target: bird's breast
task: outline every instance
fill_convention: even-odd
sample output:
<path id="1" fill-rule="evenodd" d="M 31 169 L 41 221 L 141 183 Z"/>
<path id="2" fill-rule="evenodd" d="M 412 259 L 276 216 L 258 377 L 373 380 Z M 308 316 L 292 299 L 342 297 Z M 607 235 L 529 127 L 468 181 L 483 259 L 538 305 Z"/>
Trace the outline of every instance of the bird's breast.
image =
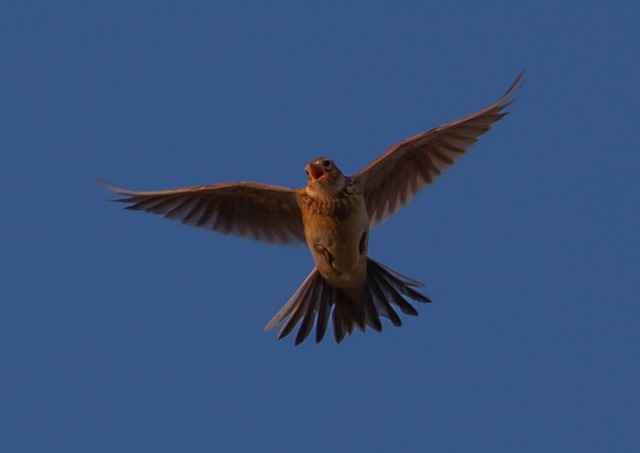
<path id="1" fill-rule="evenodd" d="M 328 198 L 319 200 L 310 198 L 304 199 L 302 208 L 305 237 L 310 250 L 319 271 L 332 286 L 346 288 L 363 284 L 366 275 L 367 237 L 369 225 L 369 221 L 364 202 L 359 193 L 352 194 L 348 196 Z"/>

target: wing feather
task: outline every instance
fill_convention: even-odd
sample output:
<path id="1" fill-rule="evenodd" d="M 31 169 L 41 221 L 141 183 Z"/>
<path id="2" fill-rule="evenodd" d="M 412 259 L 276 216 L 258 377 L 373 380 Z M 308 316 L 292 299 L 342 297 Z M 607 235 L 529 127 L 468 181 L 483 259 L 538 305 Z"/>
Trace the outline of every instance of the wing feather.
<path id="1" fill-rule="evenodd" d="M 179 220 L 183 223 L 228 234 L 281 244 L 304 243 L 304 232 L 299 202 L 299 191 L 280 187 L 247 182 L 203 186 L 164 191 L 133 191 L 113 185 L 105 181 L 100 181 L 111 190 L 124 197 L 114 200 L 128 204 L 125 209 L 145 211 L 161 215 L 167 218 Z"/>
<path id="2" fill-rule="evenodd" d="M 522 84 L 522 72 L 504 95 L 494 104 L 469 116 L 447 123 L 429 131 L 419 134 L 395 145 L 361 171 L 354 176 L 362 187 L 371 226 L 384 221 L 412 199 L 419 191 L 432 182 L 452 165 L 477 142 L 477 138 L 488 131 L 494 123 L 506 115 L 505 109 L 513 102 L 513 96 Z"/>

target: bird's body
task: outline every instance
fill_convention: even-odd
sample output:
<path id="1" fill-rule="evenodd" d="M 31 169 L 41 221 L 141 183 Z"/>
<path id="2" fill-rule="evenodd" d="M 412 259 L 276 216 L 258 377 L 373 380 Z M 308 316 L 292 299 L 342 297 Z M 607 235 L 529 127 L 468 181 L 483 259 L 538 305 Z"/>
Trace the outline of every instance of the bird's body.
<path id="1" fill-rule="evenodd" d="M 127 196 L 119 201 L 130 203 L 128 209 L 145 210 L 200 227 L 277 243 L 306 242 L 316 266 L 297 291 L 267 325 L 265 331 L 285 322 L 277 338 L 285 337 L 300 323 L 295 343 L 303 342 L 316 324 L 316 342 L 322 340 L 331 319 L 335 338 L 338 343 L 356 328 L 364 331 L 367 326 L 377 331 L 382 329 L 380 317 L 388 318 L 394 326 L 402 325 L 393 305 L 409 316 L 419 314 L 405 297 L 421 302 L 431 301 L 415 289 L 423 284 L 392 271 L 368 257 L 369 229 L 401 208 L 421 189 L 432 182 L 476 142 L 477 137 L 488 131 L 493 123 L 507 114 L 503 112 L 520 83 L 522 73 L 504 96 L 494 104 L 474 114 L 423 133 L 397 144 L 360 172 L 352 176 L 345 176 L 331 160 L 325 157 L 312 160 L 305 168 L 308 177 L 306 188 L 294 189 L 251 183 L 222 184 L 155 192 L 137 192 L 109 185 L 115 192 Z"/>
<path id="2" fill-rule="evenodd" d="M 301 200 L 305 238 L 314 260 L 316 267 L 331 286 L 345 290 L 351 291 L 354 286 L 362 286 L 366 272 L 367 242 L 369 227 L 369 220 L 360 188 L 356 182 L 346 180 L 343 190 L 335 194 L 303 194 Z M 324 158 L 320 161 L 329 161 Z"/>

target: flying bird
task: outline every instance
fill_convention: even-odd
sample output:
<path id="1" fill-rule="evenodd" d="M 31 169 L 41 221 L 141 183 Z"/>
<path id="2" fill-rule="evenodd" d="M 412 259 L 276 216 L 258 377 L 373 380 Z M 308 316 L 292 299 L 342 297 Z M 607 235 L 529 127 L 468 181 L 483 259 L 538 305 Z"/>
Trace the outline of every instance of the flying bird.
<path id="1" fill-rule="evenodd" d="M 425 303 L 431 300 L 415 288 L 425 286 L 420 282 L 404 276 L 368 257 L 369 230 L 395 213 L 460 158 L 497 121 L 507 114 L 506 109 L 522 82 L 522 72 L 503 96 L 495 103 L 473 114 L 422 133 L 396 144 L 358 173 L 347 177 L 329 157 L 315 158 L 306 165 L 307 186 L 297 189 L 247 182 L 218 184 L 161 191 L 135 191 L 122 188 L 103 181 L 112 191 L 125 197 L 113 200 L 129 204 L 125 209 L 147 211 L 194 226 L 278 244 L 306 243 L 316 266 L 289 300 L 266 325 L 265 332 L 282 323 L 277 339 L 288 336 L 300 323 L 295 339 L 296 346 L 304 341 L 315 327 L 315 341 L 321 342 L 331 321 L 335 340 L 338 344 L 356 328 L 364 332 L 367 326 L 376 331 L 382 331 L 381 318 L 387 318 L 395 327 L 403 324 L 395 308 L 407 315 L 417 316 L 418 312 L 406 299 Z"/>

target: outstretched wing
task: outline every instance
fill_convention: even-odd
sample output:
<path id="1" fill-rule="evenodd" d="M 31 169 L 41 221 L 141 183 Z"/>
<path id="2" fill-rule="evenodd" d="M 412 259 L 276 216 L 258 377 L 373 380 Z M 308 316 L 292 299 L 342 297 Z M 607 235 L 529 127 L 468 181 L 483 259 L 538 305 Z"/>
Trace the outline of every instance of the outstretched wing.
<path id="1" fill-rule="evenodd" d="M 471 115 L 443 125 L 415 136 L 395 145 L 361 171 L 354 176 L 362 187 L 371 226 L 383 221 L 411 200 L 416 193 L 429 184 L 453 164 L 469 149 L 476 143 L 478 137 L 488 131 L 494 123 L 507 114 L 504 110 L 513 100 L 513 95 L 522 84 L 523 72 L 501 98 L 492 105 Z"/>
<path id="2" fill-rule="evenodd" d="M 281 187 L 245 182 L 229 184 L 221 184 L 162 191 L 133 191 L 115 186 L 105 181 L 101 181 L 113 191 L 125 197 L 113 200 L 130 204 L 125 209 L 140 210 L 162 215 L 166 218 L 177 219 L 183 223 L 220 232 L 281 244 L 304 243 L 304 233 L 301 213 L 298 202 L 298 191 Z"/>

